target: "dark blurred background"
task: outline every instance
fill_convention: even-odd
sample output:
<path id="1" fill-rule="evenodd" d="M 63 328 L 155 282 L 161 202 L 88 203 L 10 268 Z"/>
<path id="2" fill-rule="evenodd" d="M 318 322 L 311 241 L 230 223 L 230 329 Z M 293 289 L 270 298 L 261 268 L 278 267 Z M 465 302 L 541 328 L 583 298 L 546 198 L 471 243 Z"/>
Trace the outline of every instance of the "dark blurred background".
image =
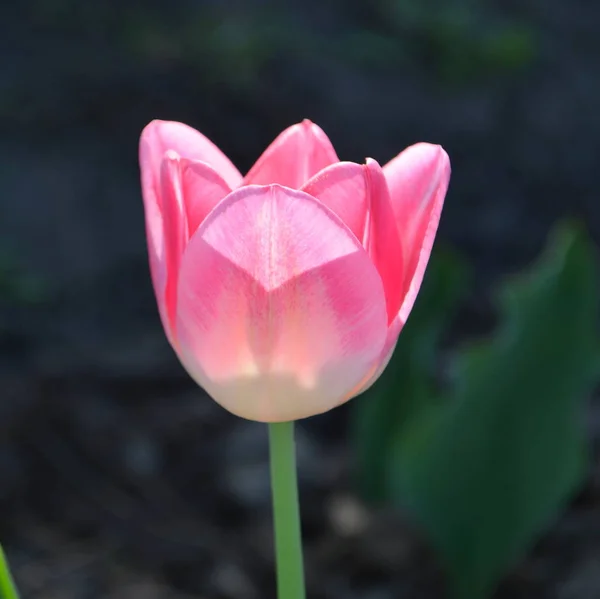
<path id="1" fill-rule="evenodd" d="M 600 233 L 598 171 L 600 152 L 599 3 L 594 0 L 204 0 L 140 1 L 14 0 L 0 5 L 0 532 L 23 598 L 257 598 L 274 595 L 266 432 L 264 426 L 239 420 L 221 410 L 189 381 L 166 342 L 159 320 L 148 272 L 137 158 L 139 132 L 150 119 L 181 120 L 199 129 L 224 150 L 243 173 L 282 129 L 307 117 L 326 130 L 342 159 L 361 161 L 368 155 L 383 163 L 416 140 L 443 144 L 451 158 L 454 171 L 438 238 L 467 258 L 475 274 L 456 329 L 459 339 L 485 332 L 494 320 L 488 291 L 505 275 L 523 268 L 538 254 L 552 225 L 564 215 L 581 219 L 596 242 Z M 364 506 L 353 490 L 346 407 L 302 423 L 298 438 L 310 597 L 378 599 L 442 597 L 443 581 L 427 543 L 402 514 Z M 502 584 L 498 597 L 592 599 L 600 597 L 600 511 L 584 516 L 573 506 L 542 543 Z M 600 437 L 600 412 L 590 428 L 595 439 Z M 588 487 L 600 498 L 600 474 Z"/>

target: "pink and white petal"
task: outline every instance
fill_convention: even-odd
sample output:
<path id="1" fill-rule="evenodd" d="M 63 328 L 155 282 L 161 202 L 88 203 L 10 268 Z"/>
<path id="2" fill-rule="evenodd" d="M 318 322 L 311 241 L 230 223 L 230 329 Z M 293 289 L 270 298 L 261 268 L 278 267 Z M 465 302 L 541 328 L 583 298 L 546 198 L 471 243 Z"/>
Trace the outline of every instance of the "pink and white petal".
<path id="1" fill-rule="evenodd" d="M 403 255 L 385 178 L 381 168 L 374 160 L 368 159 L 366 166 L 345 162 L 334 164 L 320 172 L 305 185 L 303 190 L 315 197 L 339 216 L 367 250 L 380 275 L 384 285 L 389 323 L 397 316 L 403 296 Z"/>
<path id="2" fill-rule="evenodd" d="M 381 352 L 387 333 L 387 318 L 384 292 L 380 277 L 360 243 L 336 215 L 306 193 L 274 185 L 243 187 L 229 195 L 211 212 L 188 243 L 180 270 L 177 317 L 178 356 L 193 378 L 219 403 L 234 414 L 253 420 L 268 422 L 292 420 L 324 412 L 338 404 L 371 370 Z"/>
<path id="3" fill-rule="evenodd" d="M 183 196 L 190 236 L 194 233 L 212 209 L 225 197 L 232 191 L 224 179 L 208 164 L 182 158 L 181 163 Z"/>
<path id="4" fill-rule="evenodd" d="M 183 203 L 181 179 L 181 167 L 179 157 L 174 151 L 168 151 L 161 165 L 161 185 L 164 245 L 163 264 L 164 287 L 160 289 L 155 289 L 161 318 L 169 341 L 173 344 L 174 337 L 178 274 L 182 255 L 188 240 L 188 231 L 187 220 Z"/>
<path id="5" fill-rule="evenodd" d="M 406 149 L 384 167 L 384 172 L 389 188 L 396 222 L 404 250 L 406 266 L 404 284 L 406 294 L 400 312 L 400 328 L 405 322 L 412 307 L 421 284 L 438 226 L 451 172 L 449 158 L 441 146 L 424 143 L 419 143 Z"/>
<path id="6" fill-rule="evenodd" d="M 354 234 L 362 244 L 365 234 L 365 227 L 370 208 L 364 166 L 350 162 L 338 162 L 324 169 L 311 178 L 301 189 L 316 198 L 338 216 Z"/>
<path id="7" fill-rule="evenodd" d="M 234 188 L 240 185 L 242 181 L 242 176 L 236 168 L 222 151 L 212 142 L 200 132 L 189 126 L 179 122 L 155 120 L 146 126 L 141 135 L 140 145 L 145 148 L 139 153 L 143 154 L 142 169 L 149 168 L 154 174 L 158 172 L 160 163 L 167 150 L 173 150 L 183 157 L 190 159 L 207 163 L 226 181 L 230 188 Z"/>
<path id="8" fill-rule="evenodd" d="M 336 153 L 329 139 L 322 129 L 307 119 L 302 122 L 292 126 L 285 130 L 272 142 L 250 170 L 244 179 L 244 185 L 259 184 L 263 185 L 277 183 L 293 189 L 300 189 L 311 177 L 324 168 L 339 161 Z"/>

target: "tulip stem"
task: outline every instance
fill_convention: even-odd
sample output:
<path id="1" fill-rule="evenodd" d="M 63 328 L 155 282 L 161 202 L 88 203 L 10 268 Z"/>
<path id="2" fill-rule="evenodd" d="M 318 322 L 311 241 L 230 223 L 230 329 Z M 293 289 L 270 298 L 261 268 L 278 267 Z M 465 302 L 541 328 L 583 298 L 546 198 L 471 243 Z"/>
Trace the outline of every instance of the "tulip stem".
<path id="1" fill-rule="evenodd" d="M 305 590 L 300 519 L 294 435 L 294 422 L 269 423 L 270 462 L 274 523 L 278 599 L 305 599 Z"/>

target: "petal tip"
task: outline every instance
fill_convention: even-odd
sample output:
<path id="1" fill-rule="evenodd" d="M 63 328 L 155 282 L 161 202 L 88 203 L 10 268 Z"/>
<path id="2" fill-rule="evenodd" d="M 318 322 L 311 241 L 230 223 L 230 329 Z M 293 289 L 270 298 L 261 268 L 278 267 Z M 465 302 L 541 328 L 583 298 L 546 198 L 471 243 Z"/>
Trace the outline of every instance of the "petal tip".
<path id="1" fill-rule="evenodd" d="M 366 168 L 368 170 L 381 170 L 381 166 L 379 162 L 371 157 L 367 157 L 365 160 L 365 164 L 364 164 L 363 168 Z"/>
<path id="2" fill-rule="evenodd" d="M 450 167 L 450 161 L 448 153 L 445 150 L 442 145 L 425 142 L 420 142 L 415 144 L 410 148 L 420 153 L 422 158 L 430 157 L 432 160 L 437 161 L 444 167 Z"/>
<path id="3" fill-rule="evenodd" d="M 158 119 L 153 119 L 142 129 L 141 136 L 143 138 L 153 137 L 157 134 L 160 138 L 161 133 L 161 129 L 172 125 L 179 126 L 186 126 L 181 123 L 178 123 L 173 121 L 169 121 Z"/>
<path id="4" fill-rule="evenodd" d="M 163 158 L 172 162 L 179 161 L 181 157 L 180 156 L 178 152 L 173 149 L 167 149 L 165 153 Z"/>

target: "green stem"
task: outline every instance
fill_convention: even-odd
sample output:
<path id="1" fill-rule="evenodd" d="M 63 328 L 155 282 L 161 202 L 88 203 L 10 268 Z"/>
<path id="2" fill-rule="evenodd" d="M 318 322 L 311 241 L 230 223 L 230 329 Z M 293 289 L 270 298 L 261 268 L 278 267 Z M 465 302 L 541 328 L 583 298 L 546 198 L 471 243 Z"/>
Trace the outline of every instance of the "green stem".
<path id="1" fill-rule="evenodd" d="M 305 591 L 301 534 L 294 436 L 294 422 L 269 423 L 270 464 L 271 468 L 271 482 L 273 501 L 278 599 L 305 599 Z"/>
<path id="2" fill-rule="evenodd" d="M 19 599 L 19 597 L 13 582 L 2 547 L 0 545 L 0 599 Z"/>

